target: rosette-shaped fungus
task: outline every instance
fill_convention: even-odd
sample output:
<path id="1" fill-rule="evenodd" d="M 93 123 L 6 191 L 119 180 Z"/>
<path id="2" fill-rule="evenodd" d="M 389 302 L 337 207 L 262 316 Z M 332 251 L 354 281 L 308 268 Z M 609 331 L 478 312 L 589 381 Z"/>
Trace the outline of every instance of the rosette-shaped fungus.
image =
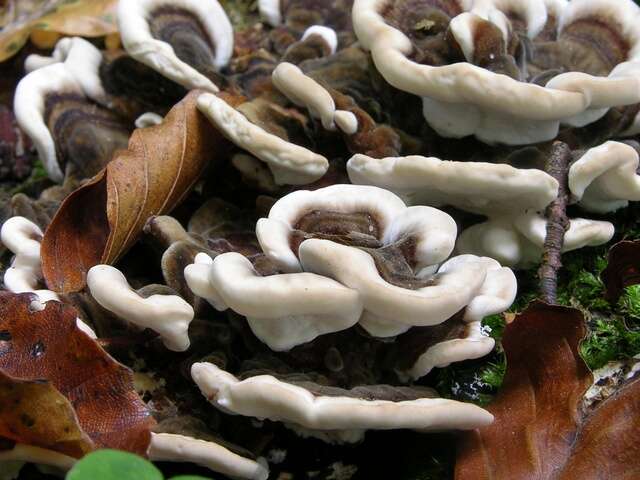
<path id="1" fill-rule="evenodd" d="M 215 81 L 218 71 L 229 63 L 233 50 L 233 28 L 224 10 L 216 0 L 204 1 L 196 0 L 128 0 L 118 2 L 118 23 L 123 44 L 129 55 L 177 83 L 189 89 L 198 88 L 214 92 L 218 91 Z"/>
<path id="2" fill-rule="evenodd" d="M 106 103 L 106 96 L 99 73 L 102 57 L 101 52 L 85 40 L 78 38 L 64 38 L 58 43 L 52 57 L 29 56 L 25 68 L 32 71 L 19 82 L 15 94 L 14 109 L 18 123 L 32 140 L 50 178 L 59 182 L 64 178 L 64 171 L 69 165 L 82 177 L 92 176 L 107 164 L 115 150 L 126 147 L 131 128 L 124 120 L 101 104 Z"/>
<path id="3" fill-rule="evenodd" d="M 321 334 L 343 330 L 358 323 L 373 336 L 388 337 L 404 333 L 413 326 L 428 326 L 441 324 L 466 307 L 465 320 L 480 321 L 486 314 L 500 312 L 509 306 L 515 295 L 515 280 L 511 272 L 490 259 L 464 256 L 445 261 L 453 249 L 456 237 L 456 225 L 452 218 L 443 212 L 429 207 L 408 207 L 393 193 L 374 187 L 347 185 L 336 185 L 313 191 L 296 191 L 282 198 L 273 206 L 268 217 L 258 220 L 256 233 L 264 254 L 282 274 L 263 274 L 245 257 L 236 253 L 222 254 L 211 260 L 202 255 L 184 273 L 194 293 L 209 299 L 217 309 L 229 308 L 246 316 L 255 334 L 273 349 L 284 350 L 309 341 Z M 484 296 L 494 296 L 494 302 L 483 302 Z"/>
<path id="4" fill-rule="evenodd" d="M 611 1 L 601 0 L 546 1 L 542 0 L 458 0 L 447 2 L 424 0 L 355 0 L 353 12 L 354 29 L 363 46 L 368 49 L 379 72 L 394 87 L 423 98 L 423 115 L 431 127 L 443 136 L 457 138 L 472 135 L 488 143 L 524 144 L 550 140 L 557 135 L 560 123 L 581 127 L 602 118 L 610 108 L 635 104 L 640 101 L 640 64 L 636 61 L 640 38 L 638 23 L 640 9 L 630 0 Z"/>

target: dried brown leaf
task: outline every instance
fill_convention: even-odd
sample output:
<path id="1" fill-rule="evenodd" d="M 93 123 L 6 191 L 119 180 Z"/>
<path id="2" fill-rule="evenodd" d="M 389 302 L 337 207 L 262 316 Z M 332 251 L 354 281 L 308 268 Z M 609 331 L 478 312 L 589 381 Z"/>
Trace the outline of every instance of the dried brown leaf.
<path id="1" fill-rule="evenodd" d="M 30 436 L 23 432 L 13 440 L 30 443 L 41 431 L 38 446 L 56 446 L 59 451 L 79 456 L 92 447 L 121 449 L 145 455 L 150 438 L 150 430 L 155 424 L 150 412 L 134 390 L 132 372 L 112 358 L 76 326 L 77 311 L 59 302 L 47 302 L 44 311 L 31 311 L 32 295 L 0 292 L 0 373 L 26 383 L 20 387 L 27 396 L 19 398 L 30 403 L 22 405 L 25 412 L 32 415 L 39 430 Z M 60 435 L 59 426 L 70 426 L 72 419 L 68 407 L 74 408 L 78 426 L 87 436 L 78 436 L 78 431 L 70 430 L 68 438 Z M 57 406 L 60 415 L 48 415 L 46 407 L 59 400 L 50 389 L 54 389 L 70 404 Z M 0 383 L 5 387 L 0 396 L 8 399 L 13 394 L 5 388 L 11 383 Z M 41 389 L 35 387 L 34 382 L 46 381 Z M 36 395 L 44 395 L 37 400 Z"/>
<path id="2" fill-rule="evenodd" d="M 19 380 L 0 372 L 0 437 L 18 443 L 36 446 L 74 457 L 80 457 L 93 450 L 95 446 L 89 437 L 84 433 L 79 425 L 74 409 L 66 398 L 49 382 Z"/>
<path id="3" fill-rule="evenodd" d="M 601 277 L 606 288 L 606 298 L 611 302 L 617 302 L 623 291 L 626 287 L 640 283 L 640 241 L 622 241 L 613 246 L 609 251 L 607 267 L 602 272 Z"/>
<path id="4" fill-rule="evenodd" d="M 127 150 L 117 152 L 106 168 L 65 200 L 45 233 L 41 251 L 44 276 L 49 289 L 66 293 L 81 290 L 86 283 L 86 273 L 93 265 L 114 263 L 138 238 L 149 216 L 166 214 L 185 198 L 211 160 L 223 158 L 227 142 L 197 110 L 196 103 L 199 92 L 192 92 L 169 112 L 163 123 L 157 126 L 134 131 Z M 232 104 L 236 97 L 224 96 Z"/>
<path id="5" fill-rule="evenodd" d="M 503 344 L 507 359 L 507 370 L 504 382 L 494 402 L 487 409 L 496 417 L 493 425 L 463 435 L 459 446 L 455 474 L 456 480 L 475 480 L 494 479 L 523 480 L 637 478 L 640 467 L 640 402 L 638 395 L 639 384 L 636 380 L 588 414 L 581 408 L 584 394 L 593 381 L 590 372 L 579 354 L 579 345 L 586 333 L 584 317 L 580 311 L 568 307 L 552 306 L 539 302 L 531 306 L 506 327 L 503 339 Z"/>
<path id="6" fill-rule="evenodd" d="M 117 31 L 115 10 L 117 5 L 117 0 L 7 0 L 0 3 L 0 58 L 0 62 L 14 55 L 27 41 L 31 32 L 35 30 L 56 32 L 60 34 L 93 37 L 106 35 Z"/>

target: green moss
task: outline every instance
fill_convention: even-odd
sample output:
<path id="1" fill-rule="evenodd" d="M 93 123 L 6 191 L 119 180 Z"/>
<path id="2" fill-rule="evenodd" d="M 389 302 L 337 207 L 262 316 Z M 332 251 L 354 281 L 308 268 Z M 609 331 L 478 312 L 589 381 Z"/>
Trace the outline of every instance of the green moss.
<path id="1" fill-rule="evenodd" d="M 481 372 L 480 377 L 483 382 L 491 387 L 496 390 L 501 386 L 506 372 L 506 359 L 503 353 L 502 355 L 499 355 L 501 361 L 493 363 L 489 363 Z"/>
<path id="2" fill-rule="evenodd" d="M 590 333 L 580 347 L 581 354 L 588 366 L 593 370 L 601 367 L 612 361 L 632 357 L 640 352 L 640 331 L 628 328 L 623 318 L 618 316 L 614 316 L 609 318 L 599 318 L 595 320 L 591 326 Z"/>
<path id="3" fill-rule="evenodd" d="M 619 312 L 629 319 L 640 320 L 640 285 L 635 285 L 626 288 L 618 303 Z"/>

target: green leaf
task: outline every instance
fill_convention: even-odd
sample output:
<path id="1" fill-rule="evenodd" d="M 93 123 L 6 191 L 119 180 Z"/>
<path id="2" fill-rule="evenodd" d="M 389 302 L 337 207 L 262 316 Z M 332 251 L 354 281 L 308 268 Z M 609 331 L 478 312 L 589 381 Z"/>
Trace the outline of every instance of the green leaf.
<path id="1" fill-rule="evenodd" d="M 66 480 L 163 480 L 163 475 L 154 465 L 142 458 L 133 454 L 125 452 L 105 449 L 94 452 L 81 459 L 66 476 Z"/>

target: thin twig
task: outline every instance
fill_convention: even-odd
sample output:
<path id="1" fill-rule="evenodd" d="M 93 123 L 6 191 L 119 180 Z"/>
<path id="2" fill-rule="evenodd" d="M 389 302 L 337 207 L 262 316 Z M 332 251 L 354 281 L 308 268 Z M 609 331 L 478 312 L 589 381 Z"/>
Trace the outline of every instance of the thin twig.
<path id="1" fill-rule="evenodd" d="M 558 141 L 553 144 L 550 158 L 546 167 L 546 172 L 558 181 L 559 186 L 557 198 L 548 206 L 546 211 L 547 223 L 546 236 L 544 244 L 542 263 L 538 272 L 542 299 L 549 304 L 557 304 L 557 280 L 558 272 L 562 266 L 561 257 L 565 233 L 569 227 L 569 220 L 566 213 L 566 209 L 569 201 L 568 182 L 568 170 L 572 155 L 570 148 L 567 144 Z"/>

